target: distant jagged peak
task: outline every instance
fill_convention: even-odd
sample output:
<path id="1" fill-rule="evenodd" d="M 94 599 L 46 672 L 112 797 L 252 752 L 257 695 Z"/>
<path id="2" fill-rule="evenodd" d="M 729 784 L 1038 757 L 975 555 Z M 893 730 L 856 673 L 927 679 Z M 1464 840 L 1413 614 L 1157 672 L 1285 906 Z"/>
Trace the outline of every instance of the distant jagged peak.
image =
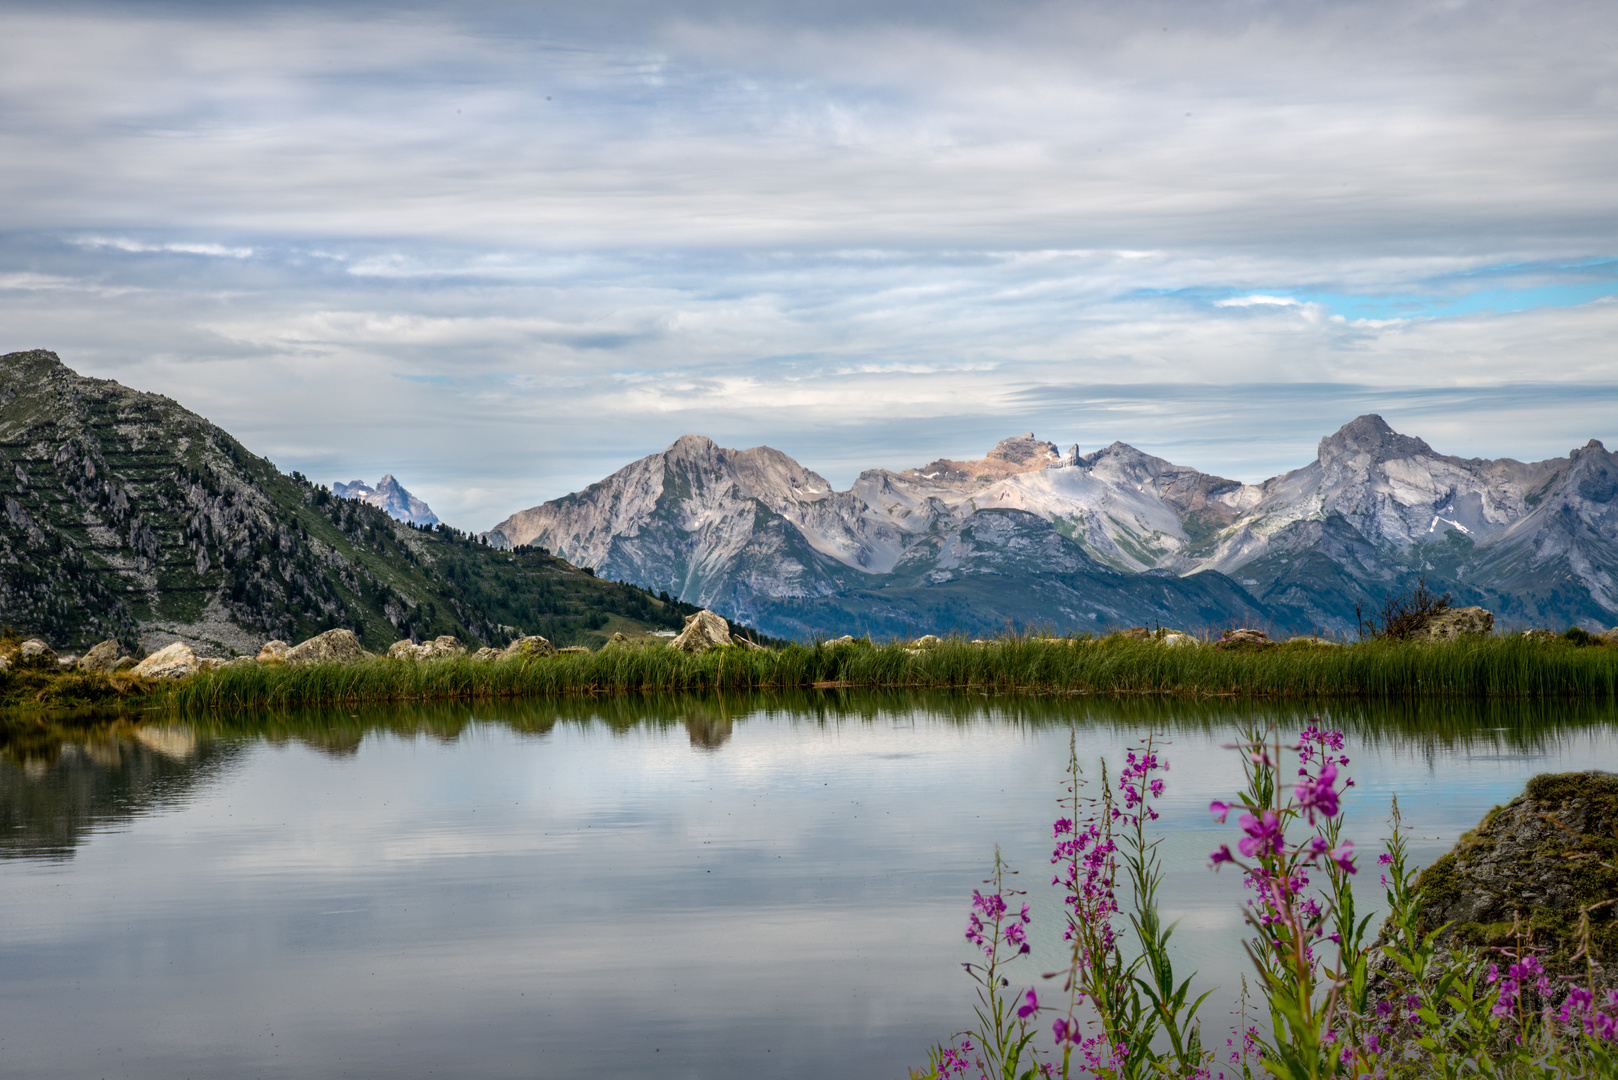
<path id="1" fill-rule="evenodd" d="M 1396 433 L 1379 414 L 1364 414 L 1345 425 L 1335 433 L 1322 439 L 1319 445 L 1318 458 L 1323 464 L 1364 454 L 1377 462 L 1422 456 L 1441 457 L 1422 439 Z"/>
<path id="2" fill-rule="evenodd" d="M 985 455 L 985 459 L 995 459 L 1002 460 L 1031 469 L 1043 467 L 1061 458 L 1056 444 L 1037 439 L 1032 431 L 1016 436 L 1003 439 Z"/>
<path id="3" fill-rule="evenodd" d="M 941 458 L 921 467 L 902 470 L 898 475 L 907 480 L 950 488 L 974 490 L 1013 476 L 1045 468 L 1063 461 L 1056 444 L 1037 439 L 1032 432 L 1000 440 L 981 460 L 963 461 Z"/>
<path id="4" fill-rule="evenodd" d="M 349 483 L 333 483 L 332 493 L 339 498 L 358 500 L 381 509 L 397 520 L 419 525 L 437 524 L 439 520 L 426 503 L 412 494 L 401 485 L 392 474 L 383 475 L 374 488 L 358 479 Z"/>
<path id="5" fill-rule="evenodd" d="M 677 439 L 662 456 L 666 467 L 692 466 L 724 474 L 737 481 L 750 496 L 775 501 L 786 499 L 815 501 L 828 495 L 833 491 L 829 482 L 782 451 L 763 445 L 740 450 L 722 447 L 707 436 L 688 434 Z"/>

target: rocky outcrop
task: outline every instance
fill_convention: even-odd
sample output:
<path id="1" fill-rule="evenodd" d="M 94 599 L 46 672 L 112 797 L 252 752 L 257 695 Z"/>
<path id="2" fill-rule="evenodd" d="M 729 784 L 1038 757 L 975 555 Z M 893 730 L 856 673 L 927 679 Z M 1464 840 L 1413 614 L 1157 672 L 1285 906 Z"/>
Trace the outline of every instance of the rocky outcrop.
<path id="1" fill-rule="evenodd" d="M 256 659 L 261 662 L 279 663 L 284 662 L 291 647 L 289 643 L 279 640 L 272 640 L 265 643 L 258 652 Z"/>
<path id="2" fill-rule="evenodd" d="M 703 610 L 685 618 L 684 628 L 670 643 L 671 647 L 687 653 L 700 654 L 713 647 L 730 645 L 732 640 L 727 621 L 711 611 Z"/>
<path id="3" fill-rule="evenodd" d="M 44 641 L 37 638 L 30 638 L 20 644 L 11 659 L 19 667 L 53 669 L 57 666 L 58 654 Z"/>
<path id="4" fill-rule="evenodd" d="M 1247 628 L 1227 630 L 1214 644 L 1215 648 L 1223 650 L 1248 650 L 1269 648 L 1276 644 L 1265 631 Z"/>
<path id="5" fill-rule="evenodd" d="M 148 656 L 132 668 L 134 675 L 154 679 L 174 679 L 190 677 L 202 670 L 201 662 L 193 650 L 183 643 L 176 642 Z"/>
<path id="6" fill-rule="evenodd" d="M 116 669 L 117 661 L 123 653 L 120 644 L 115 640 L 108 639 L 94 646 L 78 659 L 76 667 L 85 672 L 109 674 Z"/>
<path id="7" fill-rule="evenodd" d="M 1424 900 L 1420 923 L 1423 934 L 1451 922 L 1437 940 L 1440 945 L 1482 948 L 1513 945 L 1512 933 L 1522 932 L 1526 945 L 1545 950 L 1541 955 L 1552 981 L 1563 975 L 1582 978 L 1587 970 L 1579 954 L 1581 916 L 1589 913 L 1590 954 L 1605 970 L 1608 985 L 1618 982 L 1618 906 L 1610 903 L 1618 894 L 1618 774 L 1593 771 L 1535 776 L 1522 795 L 1487 815 L 1477 828 L 1463 835 L 1452 850 L 1423 871 L 1417 881 Z"/>
<path id="8" fill-rule="evenodd" d="M 352 664 L 372 657 L 364 650 L 351 630 L 340 628 L 327 631 L 290 648 L 285 654 L 283 660 L 289 667 L 320 663 Z"/>
<path id="9" fill-rule="evenodd" d="M 417 644 L 407 639 L 396 642 L 387 650 L 388 658 L 424 661 L 466 655 L 466 648 L 458 639 L 449 635 L 441 635 L 433 640 Z"/>
<path id="10" fill-rule="evenodd" d="M 1465 637 L 1485 637 L 1492 634 L 1494 626 L 1494 615 L 1483 607 L 1472 606 L 1459 608 L 1445 608 L 1431 615 L 1414 637 L 1431 640 L 1452 640 Z"/>
<path id="11" fill-rule="evenodd" d="M 519 638 L 511 642 L 502 652 L 502 658 L 541 657 L 556 655 L 557 650 L 545 637 L 534 635 Z"/>

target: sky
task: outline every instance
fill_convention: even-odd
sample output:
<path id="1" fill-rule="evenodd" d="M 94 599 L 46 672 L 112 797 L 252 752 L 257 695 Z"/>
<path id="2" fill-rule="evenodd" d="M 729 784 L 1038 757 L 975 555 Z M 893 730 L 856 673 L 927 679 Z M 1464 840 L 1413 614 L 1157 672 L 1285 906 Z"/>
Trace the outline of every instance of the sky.
<path id="1" fill-rule="evenodd" d="M 690 432 L 736 447 L 771 444 L 845 488 L 862 469 L 979 456 L 999 439 L 1026 431 L 1087 452 L 1117 440 L 1218 475 L 1254 482 L 1313 461 L 1319 439 L 1366 411 L 1450 454 L 1542 460 L 1597 438 L 1618 446 L 1618 5 L 1600 2 L 1228 0 L 1114 3 L 654 2 L 397 4 L 0 3 L 0 351 L 48 347 L 77 371 L 175 397 L 274 461 L 325 483 L 394 475 L 452 525 L 485 530 L 513 512 L 580 488 Z"/>

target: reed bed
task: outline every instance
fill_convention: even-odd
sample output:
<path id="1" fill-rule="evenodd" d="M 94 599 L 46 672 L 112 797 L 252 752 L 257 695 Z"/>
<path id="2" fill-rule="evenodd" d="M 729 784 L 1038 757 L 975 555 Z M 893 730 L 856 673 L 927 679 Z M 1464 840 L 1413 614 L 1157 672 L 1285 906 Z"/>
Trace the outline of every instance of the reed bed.
<path id="1" fill-rule="evenodd" d="M 1353 698 L 1388 701 L 1431 699 L 1545 699 L 1618 700 L 1618 649 L 1514 638 L 1491 638 L 1439 643 L 1372 641 L 1340 646 L 1289 644 L 1263 649 L 1220 650 L 1208 646 L 1178 647 L 1125 639 L 1006 638 L 982 645 L 956 638 L 926 649 L 894 644 L 793 645 L 779 650 L 715 649 L 696 657 L 662 646 L 610 646 L 593 653 L 481 662 L 462 657 L 423 662 L 384 659 L 348 665 L 234 665 L 154 689 L 148 704 L 178 710 L 311 704 L 513 698 L 827 687 L 973 690 L 977 691 L 1289 699 Z"/>

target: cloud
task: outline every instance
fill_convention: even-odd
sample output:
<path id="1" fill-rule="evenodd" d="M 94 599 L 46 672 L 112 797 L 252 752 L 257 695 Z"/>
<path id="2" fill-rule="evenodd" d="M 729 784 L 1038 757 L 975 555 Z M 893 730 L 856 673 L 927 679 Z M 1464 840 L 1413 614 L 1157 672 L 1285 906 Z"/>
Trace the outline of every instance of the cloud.
<path id="1" fill-rule="evenodd" d="M 1051 439 L 1128 441 L 1248 480 L 1307 462 L 1319 437 L 1359 411 L 1379 410 L 1440 428 L 1464 452 L 1529 456 L 1618 431 L 1593 405 L 1618 378 L 1613 354 L 1618 216 L 1614 203 L 1617 12 L 1603 3 L 1369 3 L 1328 7 L 1221 0 L 1130 5 L 604 2 L 543 10 L 501 5 L 11 5 L 0 40 L 0 154 L 29 166 L 0 173 L 0 336 L 13 347 L 54 346 L 75 368 L 171 394 L 229 427 L 279 463 L 318 476 L 395 474 L 458 524 L 487 526 L 519 506 L 561 494 L 694 430 L 734 444 L 773 443 L 844 484 L 860 466 L 968 455 L 1033 424 Z M 1455 419 L 1418 405 L 1439 391 L 1483 395 Z M 1530 383 L 1556 393 L 1557 408 L 1488 395 Z"/>
<path id="2" fill-rule="evenodd" d="M 237 259 L 249 258 L 255 253 L 251 247 L 230 247 L 213 243 L 172 242 L 153 244 L 121 237 L 103 237 L 92 236 L 72 238 L 69 242 L 84 248 L 108 248 L 131 253 L 167 252 Z"/>

